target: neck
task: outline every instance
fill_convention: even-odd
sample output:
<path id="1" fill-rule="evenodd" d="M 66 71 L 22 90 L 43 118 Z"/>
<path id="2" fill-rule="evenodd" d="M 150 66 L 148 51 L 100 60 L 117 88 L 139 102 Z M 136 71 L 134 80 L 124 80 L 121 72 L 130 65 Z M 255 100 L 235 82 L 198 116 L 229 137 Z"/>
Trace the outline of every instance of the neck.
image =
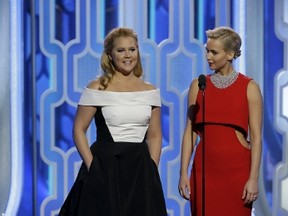
<path id="1" fill-rule="evenodd" d="M 125 82 L 135 78 L 135 76 L 133 72 L 127 73 L 128 74 L 124 74 L 120 72 L 116 72 L 114 76 L 113 75 L 113 79 L 117 79 L 119 81 L 125 81 Z"/>
<path id="2" fill-rule="evenodd" d="M 217 73 L 223 76 L 227 76 L 234 72 L 235 72 L 234 68 L 228 68 L 230 69 L 226 70 L 215 71 L 215 73 Z"/>

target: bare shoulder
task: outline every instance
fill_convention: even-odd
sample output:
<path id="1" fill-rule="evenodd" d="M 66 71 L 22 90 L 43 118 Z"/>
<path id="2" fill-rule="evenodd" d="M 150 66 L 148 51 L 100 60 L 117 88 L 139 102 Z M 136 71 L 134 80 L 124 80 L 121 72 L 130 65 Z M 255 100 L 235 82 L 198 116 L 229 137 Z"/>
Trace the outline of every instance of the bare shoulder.
<path id="1" fill-rule="evenodd" d="M 248 99 L 258 98 L 258 99 L 262 98 L 262 96 L 260 88 L 256 81 L 252 80 L 248 83 L 247 92 Z"/>
<path id="2" fill-rule="evenodd" d="M 87 88 L 98 90 L 101 84 L 100 85 L 100 80 L 98 79 L 94 80 L 92 80 L 89 84 L 88 82 Z"/>
<path id="3" fill-rule="evenodd" d="M 198 79 L 196 78 L 194 79 L 193 79 L 190 85 L 189 91 L 190 93 L 195 92 L 193 93 L 198 92 Z"/>
<path id="4" fill-rule="evenodd" d="M 143 82 L 144 84 L 145 91 L 146 90 L 153 90 L 158 89 L 152 84 L 147 82 Z"/>
<path id="5" fill-rule="evenodd" d="M 193 88 L 198 88 L 198 78 L 196 78 L 192 80 L 191 85 L 190 87 Z"/>
<path id="6" fill-rule="evenodd" d="M 195 104 L 199 88 L 198 87 L 198 79 L 194 79 L 191 83 L 189 88 L 188 97 L 188 104 L 189 106 L 193 104 Z"/>
<path id="7" fill-rule="evenodd" d="M 250 80 L 248 84 L 248 88 L 250 86 L 254 87 L 252 86 L 257 87 L 258 86 L 257 82 L 254 80 Z"/>
<path id="8" fill-rule="evenodd" d="M 254 93 L 260 91 L 260 88 L 256 81 L 252 80 L 251 81 L 250 80 L 248 84 L 247 91 L 249 93 Z"/>

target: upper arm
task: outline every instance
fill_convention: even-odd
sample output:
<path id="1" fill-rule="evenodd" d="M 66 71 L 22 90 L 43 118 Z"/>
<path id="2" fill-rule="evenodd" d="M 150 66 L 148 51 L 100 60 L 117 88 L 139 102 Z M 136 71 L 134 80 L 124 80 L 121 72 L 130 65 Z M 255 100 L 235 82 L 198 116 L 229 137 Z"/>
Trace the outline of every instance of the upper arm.
<path id="1" fill-rule="evenodd" d="M 73 127 L 74 133 L 80 130 L 82 132 L 86 132 L 86 131 L 90 124 L 97 110 L 98 109 L 94 106 L 90 106 L 78 105 L 76 113 L 74 120 L 74 124 Z M 99 80 L 92 80 L 87 86 L 87 88 L 94 89 L 98 89 L 100 85 L 100 84 Z"/>
<path id="2" fill-rule="evenodd" d="M 74 124 L 73 128 L 75 132 L 75 130 L 80 130 L 86 132 L 86 131 L 90 124 L 96 112 L 97 108 L 92 106 L 86 106 L 78 105 L 75 118 L 74 120 Z"/>
<path id="3" fill-rule="evenodd" d="M 260 135 L 261 135 L 262 128 L 262 124 L 263 106 L 262 97 L 260 89 L 256 82 L 252 80 L 252 81 L 249 82 L 247 89 L 248 106 L 249 110 L 249 127 L 251 138 L 256 138 L 261 139 Z"/>
<path id="4" fill-rule="evenodd" d="M 188 96 L 188 103 L 187 112 L 186 125 L 183 138 L 183 143 L 191 143 L 192 147 L 192 149 L 194 148 L 194 144 L 196 141 L 197 136 L 195 131 L 193 129 L 193 123 L 195 116 L 195 111 L 196 101 L 198 93 L 198 80 L 196 79 L 194 79 L 191 84 L 189 89 Z"/>
<path id="5" fill-rule="evenodd" d="M 151 109 L 153 110 L 152 111 L 150 120 L 147 133 L 147 140 L 148 140 L 154 137 L 160 137 L 162 138 L 161 120 L 161 108 L 159 107 L 155 107 Z"/>
<path id="6" fill-rule="evenodd" d="M 162 136 L 161 129 L 161 107 L 155 106 L 153 108 L 152 106 L 151 117 L 149 123 L 147 136 L 149 137 L 153 136 L 157 136 L 158 135 Z M 149 83 L 145 82 L 144 85 L 146 90 L 152 90 L 156 89 L 155 86 Z"/>
<path id="7" fill-rule="evenodd" d="M 188 95 L 188 99 L 187 116 L 187 125 L 192 125 L 192 122 L 195 116 L 194 117 L 194 113 L 196 102 L 197 97 L 198 93 L 198 80 L 196 79 L 194 79 L 191 84 L 189 90 Z"/>

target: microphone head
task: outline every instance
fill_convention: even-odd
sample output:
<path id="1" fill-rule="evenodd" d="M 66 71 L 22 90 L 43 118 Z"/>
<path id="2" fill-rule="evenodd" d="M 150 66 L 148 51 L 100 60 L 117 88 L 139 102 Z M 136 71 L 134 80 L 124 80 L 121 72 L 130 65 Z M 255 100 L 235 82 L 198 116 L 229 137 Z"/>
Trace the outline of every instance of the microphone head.
<path id="1" fill-rule="evenodd" d="M 203 90 L 201 91 L 205 90 L 206 86 L 206 76 L 202 74 L 198 77 L 198 85 L 199 89 Z"/>

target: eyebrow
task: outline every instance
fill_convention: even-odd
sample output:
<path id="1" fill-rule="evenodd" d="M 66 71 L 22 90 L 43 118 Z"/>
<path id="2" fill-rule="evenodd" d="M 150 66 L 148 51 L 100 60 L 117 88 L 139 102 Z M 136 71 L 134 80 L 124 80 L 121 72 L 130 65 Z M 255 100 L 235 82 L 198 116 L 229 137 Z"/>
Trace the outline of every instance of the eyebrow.
<path id="1" fill-rule="evenodd" d="M 118 47 L 114 47 L 117 49 L 121 48 L 124 49 L 127 47 L 120 46 Z M 132 46 L 128 47 L 128 49 L 135 48 L 137 48 L 137 46 Z"/>
<path id="2" fill-rule="evenodd" d="M 219 52 L 219 50 L 211 49 L 209 49 L 206 47 L 205 46 L 206 50 L 217 52 Z"/>

